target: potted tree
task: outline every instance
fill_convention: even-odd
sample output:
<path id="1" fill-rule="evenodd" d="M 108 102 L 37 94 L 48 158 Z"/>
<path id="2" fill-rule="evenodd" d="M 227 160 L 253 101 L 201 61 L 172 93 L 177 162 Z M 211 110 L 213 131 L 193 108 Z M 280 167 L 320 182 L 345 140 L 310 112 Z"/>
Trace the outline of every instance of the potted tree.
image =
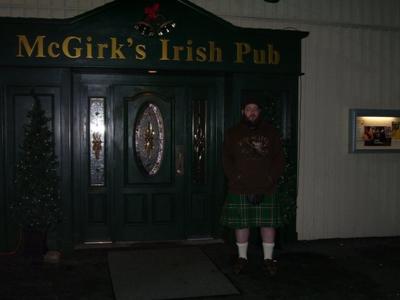
<path id="1" fill-rule="evenodd" d="M 22 144 L 20 146 L 20 155 L 16 165 L 15 182 L 15 194 L 10 204 L 10 211 L 16 223 L 20 226 L 23 231 L 23 250 L 25 254 L 34 255 L 43 255 L 47 249 L 46 238 L 49 230 L 53 230 L 61 219 L 61 211 L 59 205 L 60 194 L 59 193 L 59 177 L 57 173 L 58 164 L 54 149 L 54 140 L 53 135 L 48 126 L 50 119 L 46 117 L 38 96 L 33 94 L 34 99 L 33 108 L 27 113 L 28 123 L 24 125 L 24 135 Z"/>

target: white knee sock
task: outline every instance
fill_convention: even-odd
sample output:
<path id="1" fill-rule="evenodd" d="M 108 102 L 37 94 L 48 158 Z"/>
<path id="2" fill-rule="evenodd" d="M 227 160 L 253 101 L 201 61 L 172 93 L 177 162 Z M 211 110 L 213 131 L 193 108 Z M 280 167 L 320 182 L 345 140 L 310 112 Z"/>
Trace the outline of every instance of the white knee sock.
<path id="1" fill-rule="evenodd" d="M 244 242 L 246 243 L 236 243 L 236 244 L 238 248 L 239 259 L 240 258 L 248 259 L 247 258 L 247 254 L 248 242 Z"/>
<path id="2" fill-rule="evenodd" d="M 262 243 L 263 247 L 264 259 L 272 259 L 272 257 L 274 246 L 276 244 L 272 243 L 264 243 L 264 242 Z"/>

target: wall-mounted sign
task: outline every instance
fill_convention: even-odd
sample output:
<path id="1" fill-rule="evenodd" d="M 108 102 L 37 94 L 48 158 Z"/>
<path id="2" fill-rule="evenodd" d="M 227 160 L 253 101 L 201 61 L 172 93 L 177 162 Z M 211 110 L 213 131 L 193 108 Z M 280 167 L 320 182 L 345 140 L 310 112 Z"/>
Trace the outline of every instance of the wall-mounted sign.
<path id="1" fill-rule="evenodd" d="M 258 49 L 253 46 L 249 43 L 241 41 L 236 41 L 232 43 L 230 49 L 224 50 L 222 46 L 216 41 L 209 41 L 205 44 L 196 44 L 195 40 L 189 39 L 183 44 L 177 44 L 168 39 L 159 39 L 155 44 L 152 40 L 152 45 L 155 49 L 150 54 L 149 47 L 146 43 L 136 41 L 131 37 L 123 38 L 111 37 L 97 41 L 91 36 L 79 36 L 73 35 L 65 37 L 61 39 L 51 39 L 44 35 L 31 36 L 25 35 L 17 35 L 15 41 L 17 45 L 16 50 L 15 57 L 19 58 L 42 59 L 68 59 L 113 60 L 122 60 L 141 61 L 150 58 L 155 58 L 161 61 L 208 63 L 223 63 L 226 59 L 224 53 L 229 51 L 234 53 L 231 63 L 240 64 L 246 63 L 250 64 L 279 65 L 280 61 L 280 51 L 275 48 L 273 44 L 267 43 L 264 48 Z"/>

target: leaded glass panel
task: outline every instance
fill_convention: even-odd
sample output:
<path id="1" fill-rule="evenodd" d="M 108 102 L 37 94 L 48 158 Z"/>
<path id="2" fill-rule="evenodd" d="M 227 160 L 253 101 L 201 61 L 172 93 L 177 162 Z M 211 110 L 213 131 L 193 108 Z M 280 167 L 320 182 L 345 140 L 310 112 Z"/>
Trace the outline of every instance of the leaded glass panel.
<path id="1" fill-rule="evenodd" d="M 192 131 L 192 143 L 193 147 L 192 160 L 192 174 L 193 182 L 198 184 L 202 184 L 206 182 L 206 153 L 207 143 L 206 145 L 207 137 L 206 132 L 207 130 L 206 125 L 207 119 L 206 121 L 207 115 L 206 113 L 207 109 L 207 102 L 203 100 L 194 100 L 193 103 Z"/>
<path id="2" fill-rule="evenodd" d="M 152 176 L 156 175 L 160 169 L 164 154 L 164 122 L 159 107 L 152 103 L 146 103 L 138 115 L 135 126 L 135 130 L 134 143 L 137 160 L 145 174 Z"/>
<path id="3" fill-rule="evenodd" d="M 104 98 L 90 98 L 90 109 L 89 107 L 90 114 L 89 121 L 90 143 L 89 147 L 90 151 L 90 186 L 105 186 L 105 162 L 104 158 L 105 124 Z"/>

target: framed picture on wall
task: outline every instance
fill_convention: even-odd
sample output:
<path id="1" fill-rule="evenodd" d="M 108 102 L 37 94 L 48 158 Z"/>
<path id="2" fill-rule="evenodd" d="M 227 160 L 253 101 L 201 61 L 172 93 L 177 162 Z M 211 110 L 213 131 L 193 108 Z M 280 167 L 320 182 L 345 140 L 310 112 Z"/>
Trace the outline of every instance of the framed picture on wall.
<path id="1" fill-rule="evenodd" d="M 400 152 L 400 110 L 361 109 L 350 109 L 349 114 L 349 152 L 353 153 L 358 152 Z"/>

